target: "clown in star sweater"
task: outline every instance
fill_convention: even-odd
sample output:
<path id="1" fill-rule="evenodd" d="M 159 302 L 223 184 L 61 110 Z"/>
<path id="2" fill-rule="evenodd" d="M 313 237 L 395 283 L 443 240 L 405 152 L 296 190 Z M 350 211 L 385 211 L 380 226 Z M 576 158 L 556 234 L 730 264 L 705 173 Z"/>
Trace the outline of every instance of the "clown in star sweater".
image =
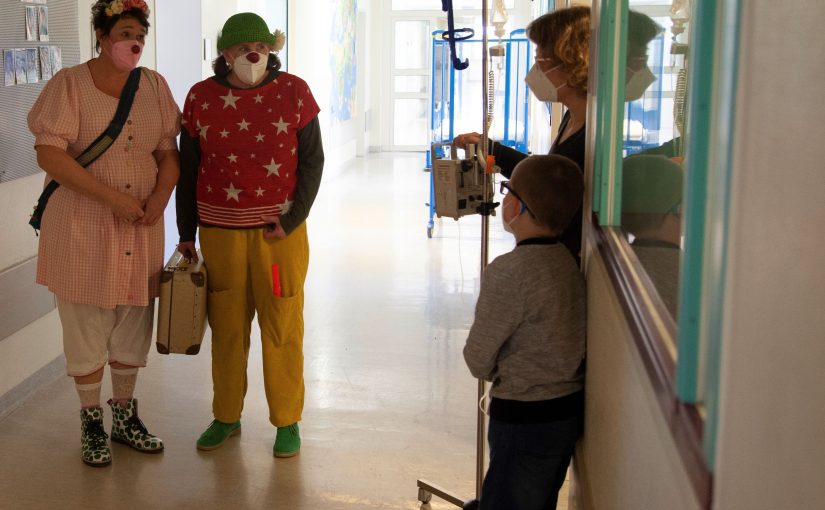
<path id="1" fill-rule="evenodd" d="M 261 216 L 280 216 L 281 225 L 288 234 L 305 220 L 319 188 L 324 158 L 318 119 L 319 108 L 305 82 L 294 75 L 273 70 L 260 85 L 247 89 L 235 88 L 223 78 L 215 76 L 193 85 L 187 96 L 182 117 L 181 152 L 181 174 L 176 194 L 180 242 L 194 240 L 198 224 L 231 228 L 256 228 L 265 226 Z"/>

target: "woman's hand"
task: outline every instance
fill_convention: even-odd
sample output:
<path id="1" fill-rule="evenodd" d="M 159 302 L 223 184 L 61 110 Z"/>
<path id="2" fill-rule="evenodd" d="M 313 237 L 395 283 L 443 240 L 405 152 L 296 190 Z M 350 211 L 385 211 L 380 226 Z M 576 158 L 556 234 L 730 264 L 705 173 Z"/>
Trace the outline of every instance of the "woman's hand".
<path id="1" fill-rule="evenodd" d="M 196 248 L 195 241 L 185 241 L 177 244 L 177 251 L 181 253 L 185 258 L 189 259 L 194 262 L 197 262 L 199 259 Z"/>
<path id="2" fill-rule="evenodd" d="M 112 193 L 107 197 L 106 204 L 112 211 L 115 217 L 118 219 L 131 224 L 136 222 L 144 216 L 144 211 L 140 202 L 132 196 L 112 189 Z"/>
<path id="3" fill-rule="evenodd" d="M 263 234 L 266 239 L 284 239 L 287 235 L 280 223 L 280 217 L 276 216 L 261 216 L 261 219 L 267 224 Z"/>
<path id="4" fill-rule="evenodd" d="M 139 222 L 139 224 L 149 226 L 155 225 L 162 216 L 167 203 L 159 193 L 152 193 L 143 203 L 144 216 Z"/>
<path id="5" fill-rule="evenodd" d="M 480 142 L 481 138 L 481 134 L 476 132 L 467 133 L 461 134 L 455 137 L 453 141 L 453 145 L 461 149 L 466 149 L 468 144 L 473 144 L 477 146 Z"/>

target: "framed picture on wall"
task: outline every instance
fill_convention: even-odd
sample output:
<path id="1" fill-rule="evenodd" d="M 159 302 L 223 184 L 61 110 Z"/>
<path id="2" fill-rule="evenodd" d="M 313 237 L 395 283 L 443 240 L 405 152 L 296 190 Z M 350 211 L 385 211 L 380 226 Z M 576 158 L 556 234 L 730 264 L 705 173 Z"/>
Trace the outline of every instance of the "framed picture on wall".
<path id="1" fill-rule="evenodd" d="M 26 52 L 26 74 L 28 83 L 36 83 L 39 81 L 38 74 L 38 61 L 37 48 L 28 48 L 24 51 Z"/>
<path id="2" fill-rule="evenodd" d="M 60 70 L 62 69 L 62 57 L 61 48 L 58 46 L 49 46 L 51 62 L 51 69 L 52 75 L 56 74 Z"/>
<path id="3" fill-rule="evenodd" d="M 39 52 L 40 67 L 41 71 L 40 75 L 42 80 L 48 80 L 52 77 L 51 54 L 49 47 L 43 46 L 38 48 Z"/>
<path id="4" fill-rule="evenodd" d="M 40 41 L 49 41 L 48 16 L 48 6 L 37 6 L 38 16 L 38 35 Z"/>
<path id="5" fill-rule="evenodd" d="M 16 84 L 23 84 L 27 83 L 27 76 L 26 72 L 27 66 L 27 58 L 25 49 L 14 49 L 14 64 Z"/>
<path id="6" fill-rule="evenodd" d="M 14 54 L 14 50 L 4 50 L 4 68 L 5 80 L 4 82 L 5 86 L 11 86 L 15 85 L 15 71 Z"/>
<path id="7" fill-rule="evenodd" d="M 26 41 L 38 41 L 38 31 L 37 8 L 36 6 L 26 6 L 25 11 L 26 15 L 25 19 Z"/>

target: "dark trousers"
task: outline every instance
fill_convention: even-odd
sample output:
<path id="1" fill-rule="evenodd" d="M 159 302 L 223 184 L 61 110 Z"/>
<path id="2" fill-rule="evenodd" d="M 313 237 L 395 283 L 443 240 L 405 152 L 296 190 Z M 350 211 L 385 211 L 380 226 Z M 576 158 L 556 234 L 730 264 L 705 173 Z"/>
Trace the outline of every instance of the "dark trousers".
<path id="1" fill-rule="evenodd" d="M 576 416 L 566 419 L 544 423 L 522 424 L 505 422 L 490 418 L 488 436 L 490 450 L 490 465 L 483 481 L 480 508 L 484 510 L 555 510 L 559 491 L 563 484 L 576 442 L 582 432 L 582 416 Z"/>

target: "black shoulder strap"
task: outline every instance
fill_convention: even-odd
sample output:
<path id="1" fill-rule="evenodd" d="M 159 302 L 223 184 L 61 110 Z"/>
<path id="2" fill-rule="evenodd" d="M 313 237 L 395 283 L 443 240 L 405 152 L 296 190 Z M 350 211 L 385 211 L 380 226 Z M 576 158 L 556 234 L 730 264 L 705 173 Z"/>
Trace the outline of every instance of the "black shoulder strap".
<path id="1" fill-rule="evenodd" d="M 131 71 L 126 83 L 122 90 L 115 115 L 106 130 L 75 159 L 84 168 L 88 166 L 101 156 L 114 142 L 119 135 L 129 115 L 141 76 L 142 68 L 138 67 Z M 50 197 L 60 185 L 54 178 L 46 186 L 39 197 L 30 223 L 35 229 L 39 229 L 39 221 Z"/>
<path id="2" fill-rule="evenodd" d="M 80 154 L 75 160 L 82 166 L 86 167 L 102 155 L 113 143 L 119 135 L 129 115 L 133 103 L 134 97 L 138 88 L 141 75 L 141 68 L 138 67 L 131 71 L 126 83 L 121 93 L 117 109 L 114 117 L 105 131 Z"/>

